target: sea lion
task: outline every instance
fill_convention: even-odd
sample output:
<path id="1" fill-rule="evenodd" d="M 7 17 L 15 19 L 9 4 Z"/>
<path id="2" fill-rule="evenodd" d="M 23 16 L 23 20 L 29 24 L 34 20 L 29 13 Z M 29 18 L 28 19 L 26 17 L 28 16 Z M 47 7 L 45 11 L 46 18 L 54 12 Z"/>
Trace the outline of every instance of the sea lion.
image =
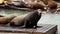
<path id="1" fill-rule="evenodd" d="M 27 8 L 27 5 L 22 1 L 10 1 L 12 2 L 7 2 L 8 5 L 11 6 L 23 8 Z"/>
<path id="2" fill-rule="evenodd" d="M 0 5 L 2 5 L 4 1 L 5 0 L 0 0 Z"/>
<path id="3" fill-rule="evenodd" d="M 12 15 L 10 16 L 0 17 L 0 24 L 8 24 L 12 19 L 16 17 L 17 16 Z"/>
<path id="4" fill-rule="evenodd" d="M 24 23 L 25 21 L 25 27 L 28 28 L 36 28 L 37 27 L 37 23 L 41 17 L 42 12 L 40 11 L 33 11 L 32 13 L 28 14 L 25 18 Z"/>
<path id="5" fill-rule="evenodd" d="M 24 16 L 22 15 L 23 16 L 18 16 L 11 20 L 10 25 L 11 26 L 17 26 L 15 27 L 19 26 L 23 26 L 24 24 Z"/>
<path id="6" fill-rule="evenodd" d="M 32 9 L 36 9 L 34 10 L 39 9 L 45 10 L 44 9 L 44 8 L 46 5 L 41 1 L 37 2 L 27 2 L 28 7 Z"/>
<path id="7" fill-rule="evenodd" d="M 48 1 L 48 7 L 51 9 L 57 9 L 57 2 L 53 1 Z"/>
<path id="8" fill-rule="evenodd" d="M 37 27 L 37 23 L 41 17 L 42 12 L 40 11 L 36 11 L 38 10 L 34 11 L 30 13 L 25 16 L 18 16 L 13 19 L 10 23 L 10 26 L 14 26 L 17 27 L 15 26 L 20 27 L 18 26 L 22 27 L 29 28 L 36 28 Z M 35 26 L 36 27 L 34 27 L 34 26 Z"/>

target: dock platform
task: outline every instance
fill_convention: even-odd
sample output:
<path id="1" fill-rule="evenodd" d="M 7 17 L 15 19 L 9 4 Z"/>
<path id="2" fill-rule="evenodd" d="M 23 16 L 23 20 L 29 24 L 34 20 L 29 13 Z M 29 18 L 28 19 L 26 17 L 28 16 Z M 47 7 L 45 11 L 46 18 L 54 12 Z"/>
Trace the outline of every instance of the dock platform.
<path id="1" fill-rule="evenodd" d="M 57 25 L 45 24 L 40 24 L 37 26 L 41 26 L 35 29 L 31 28 L 30 29 L 28 28 L 22 28 L 16 27 L 18 28 L 10 27 L 6 27 L 2 26 L 4 27 L 0 26 L 0 34 L 55 34 L 57 31 Z"/>

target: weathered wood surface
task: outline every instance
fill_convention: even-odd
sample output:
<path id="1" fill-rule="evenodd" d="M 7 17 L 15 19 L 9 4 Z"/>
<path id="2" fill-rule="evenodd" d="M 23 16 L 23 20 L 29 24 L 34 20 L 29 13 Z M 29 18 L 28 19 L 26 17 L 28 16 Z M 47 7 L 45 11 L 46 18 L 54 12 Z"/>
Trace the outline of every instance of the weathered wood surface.
<path id="1" fill-rule="evenodd" d="M 29 33 L 10 33 L 0 32 L 0 34 L 31 34 Z"/>
<path id="2" fill-rule="evenodd" d="M 34 29 L 30 28 L 32 29 L 27 28 L 29 29 L 25 28 L 20 28 L 16 27 L 18 28 L 10 27 L 1 27 L 0 25 L 0 32 L 4 32 L 13 33 L 22 33 L 35 34 L 52 34 L 56 32 L 57 30 L 57 25 L 45 24 L 39 24 L 40 27 L 36 29 Z"/>

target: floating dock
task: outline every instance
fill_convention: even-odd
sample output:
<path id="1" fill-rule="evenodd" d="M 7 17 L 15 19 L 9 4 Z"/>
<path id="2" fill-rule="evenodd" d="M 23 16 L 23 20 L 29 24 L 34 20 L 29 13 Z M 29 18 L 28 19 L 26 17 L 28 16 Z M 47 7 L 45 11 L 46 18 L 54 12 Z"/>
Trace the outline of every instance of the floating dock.
<path id="1" fill-rule="evenodd" d="M 30 29 L 28 28 L 29 29 L 25 28 L 13 27 L 6 27 L 2 26 L 4 27 L 0 26 L 0 34 L 55 34 L 57 31 L 57 25 L 45 24 L 40 24 L 37 26 L 41 26 L 35 29 L 31 28 Z"/>

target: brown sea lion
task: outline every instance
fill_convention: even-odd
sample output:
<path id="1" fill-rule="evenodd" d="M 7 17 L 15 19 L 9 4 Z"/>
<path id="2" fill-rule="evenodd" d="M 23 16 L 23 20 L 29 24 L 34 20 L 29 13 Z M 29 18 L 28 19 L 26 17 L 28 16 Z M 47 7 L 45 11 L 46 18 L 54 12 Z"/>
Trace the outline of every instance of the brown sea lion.
<path id="1" fill-rule="evenodd" d="M 27 6 L 33 9 L 42 9 L 43 10 L 46 5 L 41 1 L 37 2 L 30 2 L 26 3 L 29 5 Z"/>
<path id="2" fill-rule="evenodd" d="M 2 4 L 4 1 L 5 0 L 0 0 L 0 4 Z"/>
<path id="3" fill-rule="evenodd" d="M 4 5 L 4 0 L 0 0 L 0 5 Z"/>
<path id="4" fill-rule="evenodd" d="M 51 0 L 54 1 L 58 1 L 56 0 Z"/>
<path id="5" fill-rule="evenodd" d="M 16 16 L 13 15 L 11 16 L 0 17 L 0 24 L 8 24 L 12 19 L 16 17 Z"/>
<path id="6" fill-rule="evenodd" d="M 10 25 L 11 26 L 23 26 L 24 24 L 24 16 L 19 16 L 15 17 L 15 18 L 11 20 Z"/>
<path id="7" fill-rule="evenodd" d="M 48 7 L 51 9 L 56 9 L 57 7 L 57 2 L 53 1 L 48 1 Z"/>

